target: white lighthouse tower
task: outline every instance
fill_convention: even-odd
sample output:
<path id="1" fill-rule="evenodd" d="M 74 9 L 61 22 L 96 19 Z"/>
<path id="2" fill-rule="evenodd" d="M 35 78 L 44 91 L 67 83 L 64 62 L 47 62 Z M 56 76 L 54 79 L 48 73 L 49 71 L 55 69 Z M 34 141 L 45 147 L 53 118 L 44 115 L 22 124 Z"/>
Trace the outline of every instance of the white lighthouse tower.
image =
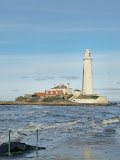
<path id="1" fill-rule="evenodd" d="M 90 53 L 89 49 L 86 49 L 85 54 L 85 56 L 83 60 L 83 75 L 82 90 L 82 95 L 93 95 L 93 84 L 92 69 L 92 58 L 90 57 Z"/>
<path id="2" fill-rule="evenodd" d="M 83 60 L 83 75 L 82 90 L 82 95 L 81 92 L 78 96 L 78 94 L 74 94 L 73 97 L 70 98 L 70 101 L 82 104 L 95 104 L 95 105 L 97 104 L 106 105 L 108 104 L 107 99 L 106 97 L 98 94 L 94 94 L 93 87 L 93 83 L 92 68 L 92 58 L 90 57 L 90 53 L 89 49 L 86 49 L 85 54 L 85 56 Z"/>

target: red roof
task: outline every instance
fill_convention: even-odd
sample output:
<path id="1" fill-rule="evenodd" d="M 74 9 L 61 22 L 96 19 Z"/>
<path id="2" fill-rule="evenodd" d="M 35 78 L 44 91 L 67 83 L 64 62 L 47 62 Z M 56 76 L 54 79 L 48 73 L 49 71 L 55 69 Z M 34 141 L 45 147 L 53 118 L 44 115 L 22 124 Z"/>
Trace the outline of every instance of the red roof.
<path id="1" fill-rule="evenodd" d="M 34 93 L 34 95 L 41 96 L 45 95 L 45 93 Z"/>
<path id="2" fill-rule="evenodd" d="M 45 93 L 35 93 L 33 94 L 38 96 L 49 95 L 59 95 L 61 91 L 56 91 L 58 90 L 54 91 L 47 91 L 46 89 Z"/>

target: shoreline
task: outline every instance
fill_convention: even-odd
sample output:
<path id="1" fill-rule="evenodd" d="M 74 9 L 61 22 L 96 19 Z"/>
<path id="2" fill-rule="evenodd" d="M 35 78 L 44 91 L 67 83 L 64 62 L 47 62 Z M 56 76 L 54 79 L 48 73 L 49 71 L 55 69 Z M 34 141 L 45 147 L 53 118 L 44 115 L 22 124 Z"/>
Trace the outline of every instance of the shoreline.
<path id="1" fill-rule="evenodd" d="M 87 104 L 89 103 L 84 104 L 80 103 L 82 104 L 78 103 L 66 101 L 54 102 L 23 102 L 9 101 L 0 101 L 0 105 L 42 105 L 49 106 L 47 105 L 54 106 L 52 105 L 57 106 L 57 105 L 60 106 L 92 106 L 90 105 L 95 106 L 108 106 L 117 105 L 117 103 L 112 103 L 108 102 L 107 104 L 101 104 L 103 103 L 99 104 L 100 103 L 96 104 L 98 103 L 94 104 Z"/>

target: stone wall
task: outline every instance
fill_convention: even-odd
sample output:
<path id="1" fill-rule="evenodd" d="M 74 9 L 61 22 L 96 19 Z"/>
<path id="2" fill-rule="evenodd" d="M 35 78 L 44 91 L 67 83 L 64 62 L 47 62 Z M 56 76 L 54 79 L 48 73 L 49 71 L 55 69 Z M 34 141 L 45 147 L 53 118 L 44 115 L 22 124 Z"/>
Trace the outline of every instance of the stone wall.
<path id="1" fill-rule="evenodd" d="M 96 99 L 91 99 L 93 98 L 89 99 L 91 98 L 87 99 L 73 99 L 73 102 L 84 104 L 108 104 L 107 99 L 107 98 L 103 96 L 100 96 Z"/>

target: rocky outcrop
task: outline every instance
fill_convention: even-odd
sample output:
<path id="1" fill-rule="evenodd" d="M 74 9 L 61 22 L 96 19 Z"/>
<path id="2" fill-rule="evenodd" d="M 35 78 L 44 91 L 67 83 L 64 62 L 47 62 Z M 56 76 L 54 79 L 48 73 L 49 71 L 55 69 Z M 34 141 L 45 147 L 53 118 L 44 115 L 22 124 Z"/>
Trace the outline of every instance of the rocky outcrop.
<path id="1" fill-rule="evenodd" d="M 36 146 L 27 145 L 27 144 L 19 142 L 11 142 L 10 145 L 10 153 L 12 154 L 19 153 L 23 153 L 29 151 L 37 149 L 36 148 Z M 4 144 L 0 145 L 0 156 L 7 154 L 8 154 L 8 143 L 2 143 Z M 45 149 L 45 147 L 38 147 L 38 150 Z"/>
<path id="2" fill-rule="evenodd" d="M 9 101 L 0 101 L 0 105 L 46 105 L 44 106 L 49 105 L 53 106 L 54 105 L 59 106 L 57 105 L 62 106 L 86 106 L 87 104 L 87 106 L 91 105 L 100 106 L 104 106 L 117 105 L 117 103 L 110 103 L 108 102 L 107 104 L 105 103 L 106 104 L 102 103 L 103 104 L 98 103 L 94 104 L 95 103 L 88 104 L 90 103 L 79 103 L 72 101 L 73 102 L 67 101 L 61 101 L 57 102 L 59 101 L 51 102 L 23 102 Z"/>

